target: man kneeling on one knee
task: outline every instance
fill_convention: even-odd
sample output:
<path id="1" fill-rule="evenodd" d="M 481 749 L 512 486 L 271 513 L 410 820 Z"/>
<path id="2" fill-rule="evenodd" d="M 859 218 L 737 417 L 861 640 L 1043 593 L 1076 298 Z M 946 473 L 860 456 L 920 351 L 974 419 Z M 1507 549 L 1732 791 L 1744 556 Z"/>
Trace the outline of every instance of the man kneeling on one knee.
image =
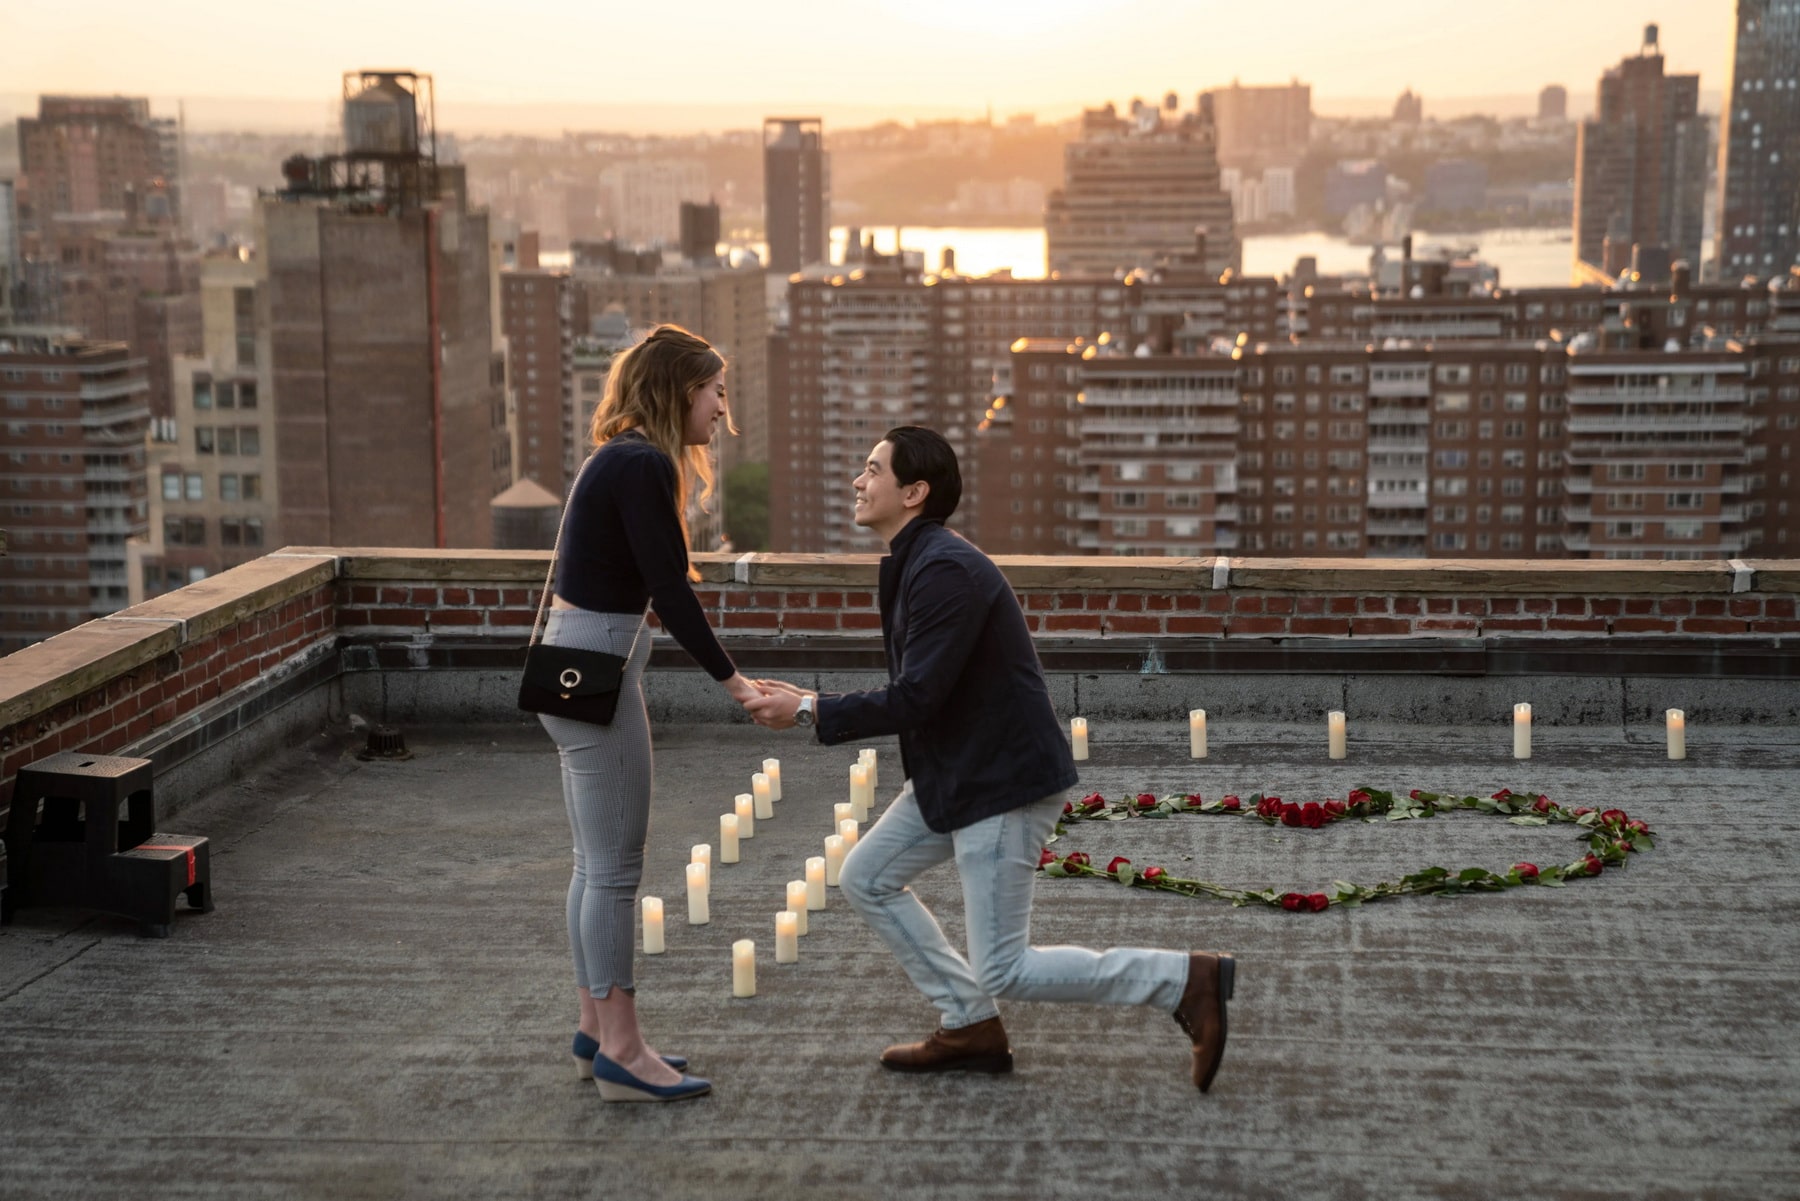
<path id="1" fill-rule="evenodd" d="M 1171 1013 L 1192 1041 L 1192 1081 L 1204 1093 L 1223 1058 L 1235 964 L 1230 955 L 1130 948 L 1033 947 L 1029 939 L 1030 910 L 1039 857 L 1078 778 L 1027 627 L 1012 588 L 986 554 L 944 526 L 960 500 L 961 482 L 955 453 L 941 434 L 906 425 L 886 434 L 854 481 L 854 520 L 889 543 L 879 571 L 879 598 L 889 685 L 872 691 L 821 695 L 781 681 L 757 681 L 769 694 L 746 704 L 755 719 L 772 729 L 813 726 L 824 745 L 898 734 L 906 781 L 898 796 L 847 856 L 839 882 L 845 894 L 893 952 L 915 985 L 940 1010 L 939 1028 L 922 1041 L 886 1048 L 880 1062 L 896 1071 L 1010 1071 L 1013 1059 L 995 999 L 1150 1005 Z M 954 856 L 964 893 L 968 956 L 960 955 L 907 884 L 926 870 Z"/>

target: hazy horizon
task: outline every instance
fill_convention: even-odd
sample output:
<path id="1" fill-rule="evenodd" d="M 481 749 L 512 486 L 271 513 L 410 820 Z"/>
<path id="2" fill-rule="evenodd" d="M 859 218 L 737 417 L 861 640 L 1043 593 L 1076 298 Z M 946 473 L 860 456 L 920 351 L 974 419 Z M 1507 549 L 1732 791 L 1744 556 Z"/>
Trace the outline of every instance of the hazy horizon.
<path id="1" fill-rule="evenodd" d="M 1223 0 L 1193 0 L 1173 10 L 1141 0 L 1113 1 L 844 0 L 827 8 L 804 0 L 769 0 L 754 9 L 717 0 L 689 0 L 682 27 L 711 32 L 685 63 L 656 12 L 628 9 L 600 11 L 565 0 L 529 0 L 501 16 L 471 0 L 391 6 L 378 18 L 344 0 L 318 0 L 298 27 L 291 12 L 216 0 L 170 0 L 152 26 L 122 0 L 88 0 L 82 5 L 36 5 L 6 15 L 9 36 L 0 42 L 0 112 L 30 113 L 40 93 L 148 95 L 158 115 L 173 115 L 182 96 L 195 131 L 322 132 L 331 128 L 343 70 L 398 66 L 434 76 L 439 129 L 467 133 L 543 134 L 573 129 L 655 134 L 756 128 L 764 115 L 792 112 L 825 117 L 828 127 L 1031 112 L 1046 123 L 1073 116 L 1086 106 L 1176 92 L 1188 106 L 1197 92 L 1231 83 L 1308 82 L 1319 116 L 1380 116 L 1407 86 L 1424 95 L 1426 116 L 1533 113 L 1538 88 L 1556 82 L 1568 88 L 1572 116 L 1587 111 L 1599 73 L 1638 48 L 1644 24 L 1657 21 L 1670 72 L 1699 72 L 1704 93 L 1716 94 L 1724 83 L 1734 25 L 1732 0 L 1682 0 L 1674 5 L 1636 0 L 1517 0 L 1504 10 L 1475 10 L 1431 0 L 1381 0 L 1352 9 L 1333 0 L 1292 0 L 1275 38 Z"/>

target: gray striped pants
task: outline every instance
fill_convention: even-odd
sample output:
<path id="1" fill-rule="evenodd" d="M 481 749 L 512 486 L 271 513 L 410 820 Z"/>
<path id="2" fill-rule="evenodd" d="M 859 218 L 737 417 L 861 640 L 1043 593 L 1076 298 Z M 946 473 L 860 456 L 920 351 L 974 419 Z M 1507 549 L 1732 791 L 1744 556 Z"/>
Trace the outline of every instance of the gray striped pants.
<path id="1" fill-rule="evenodd" d="M 624 674 L 617 712 L 611 726 L 601 726 L 540 714 L 540 720 L 558 748 L 564 797 L 574 842 L 574 866 L 567 902 L 567 922 L 577 985 L 604 999 L 614 985 L 634 992 L 635 906 L 647 839 L 653 775 L 651 736 L 641 680 L 653 641 L 646 629 Z M 543 638 L 544 643 L 627 655 L 642 615 L 556 609 L 550 611 Z"/>

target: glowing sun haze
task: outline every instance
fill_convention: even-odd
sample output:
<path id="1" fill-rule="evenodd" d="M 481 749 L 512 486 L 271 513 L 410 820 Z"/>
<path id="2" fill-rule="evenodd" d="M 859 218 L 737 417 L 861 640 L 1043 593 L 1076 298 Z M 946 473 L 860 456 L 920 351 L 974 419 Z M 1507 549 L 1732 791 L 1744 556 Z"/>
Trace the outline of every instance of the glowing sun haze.
<path id="1" fill-rule="evenodd" d="M 1391 98 L 1408 85 L 1425 95 L 1428 115 L 1467 111 L 1454 98 L 1533 95 L 1544 83 L 1563 83 L 1580 106 L 1602 70 L 1637 49 L 1645 22 L 1659 21 L 1670 71 L 1699 71 L 1704 92 L 1724 86 L 1732 31 L 1732 0 L 1518 0 L 1478 5 L 1458 0 L 1294 0 L 1266 5 L 1227 0 L 690 0 L 673 4 L 597 3 L 593 0 L 433 1 L 314 0 L 303 6 L 239 0 L 170 0 L 147 11 L 139 0 L 0 0 L 0 89 L 9 103 L 42 92 L 115 92 L 159 99 L 247 97 L 330 104 L 344 69 L 401 66 L 435 75 L 441 124 L 456 125 L 459 108 L 515 106 L 554 123 L 555 106 L 579 106 L 587 118 L 616 108 L 620 127 L 747 126 L 777 110 L 901 118 L 1029 111 L 1057 119 L 1087 105 L 1177 91 L 1189 105 L 1195 92 L 1238 79 L 1247 84 L 1301 80 L 1312 84 L 1315 111 L 1331 115 L 1334 99 Z"/>

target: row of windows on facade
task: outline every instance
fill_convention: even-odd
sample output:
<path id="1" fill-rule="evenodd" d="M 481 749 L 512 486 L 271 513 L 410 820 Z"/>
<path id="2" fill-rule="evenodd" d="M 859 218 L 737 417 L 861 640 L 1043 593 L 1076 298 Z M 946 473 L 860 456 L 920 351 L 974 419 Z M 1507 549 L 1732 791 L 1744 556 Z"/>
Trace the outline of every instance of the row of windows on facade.
<path id="1" fill-rule="evenodd" d="M 259 547 L 264 546 L 264 526 L 261 518 L 247 517 L 227 517 L 217 519 L 218 532 L 217 545 Z M 166 546 L 209 546 L 207 519 L 194 517 L 165 517 L 163 523 L 163 541 Z"/>
<path id="2" fill-rule="evenodd" d="M 162 475 L 162 496 L 165 501 L 181 501 L 200 502 L 205 500 L 205 477 L 199 473 L 185 473 L 170 471 Z M 225 501 L 258 500 L 262 495 L 260 473 L 225 473 L 218 476 L 218 499 Z"/>
<path id="3" fill-rule="evenodd" d="M 10 383 L 21 383 L 30 381 L 32 374 L 29 370 L 17 368 L 10 368 L 0 372 L 0 380 Z M 37 372 L 38 379 L 45 383 L 62 383 L 64 373 L 60 370 L 50 369 L 42 369 Z"/>
<path id="4" fill-rule="evenodd" d="M 260 455 L 260 429 L 256 426 L 197 426 L 194 431 L 195 437 L 194 450 L 198 454 L 241 455 Z"/>
<path id="5" fill-rule="evenodd" d="M 246 380 L 234 381 L 197 379 L 193 387 L 193 403 L 197 410 L 228 410 L 237 409 L 252 410 L 258 408 L 258 388 L 254 381 Z"/>

